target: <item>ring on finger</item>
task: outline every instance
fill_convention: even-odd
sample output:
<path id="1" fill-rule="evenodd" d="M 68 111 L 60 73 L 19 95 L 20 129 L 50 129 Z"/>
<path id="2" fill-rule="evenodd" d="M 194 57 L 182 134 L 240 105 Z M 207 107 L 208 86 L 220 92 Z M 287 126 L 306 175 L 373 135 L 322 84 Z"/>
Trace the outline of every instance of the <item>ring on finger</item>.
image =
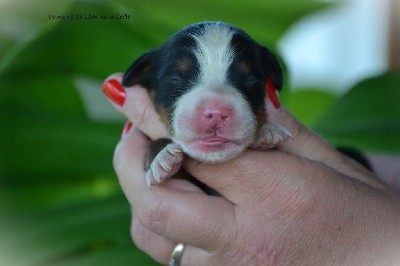
<path id="1" fill-rule="evenodd" d="M 168 266 L 180 266 L 181 261 L 185 247 L 185 244 L 181 243 L 178 243 L 173 250 L 171 254 L 170 258 L 168 262 Z"/>

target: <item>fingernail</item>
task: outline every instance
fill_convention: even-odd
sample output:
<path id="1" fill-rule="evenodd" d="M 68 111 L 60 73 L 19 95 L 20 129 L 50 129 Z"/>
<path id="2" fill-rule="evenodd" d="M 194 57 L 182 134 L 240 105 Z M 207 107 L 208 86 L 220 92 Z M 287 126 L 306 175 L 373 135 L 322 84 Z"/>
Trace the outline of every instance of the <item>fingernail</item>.
<path id="1" fill-rule="evenodd" d="M 129 121 L 125 123 L 121 136 L 121 139 L 124 139 L 128 133 L 129 133 L 133 125 L 133 123 Z"/>
<path id="2" fill-rule="evenodd" d="M 116 104 L 120 106 L 124 104 L 126 96 L 126 94 L 125 90 L 121 85 L 116 79 L 111 79 L 104 82 L 102 87 L 103 91 L 104 94 L 112 101 Z"/>
<path id="3" fill-rule="evenodd" d="M 280 108 L 280 104 L 278 96 L 278 93 L 271 79 L 267 79 L 266 85 L 267 89 L 267 93 L 269 98 L 273 104 L 276 109 Z"/>

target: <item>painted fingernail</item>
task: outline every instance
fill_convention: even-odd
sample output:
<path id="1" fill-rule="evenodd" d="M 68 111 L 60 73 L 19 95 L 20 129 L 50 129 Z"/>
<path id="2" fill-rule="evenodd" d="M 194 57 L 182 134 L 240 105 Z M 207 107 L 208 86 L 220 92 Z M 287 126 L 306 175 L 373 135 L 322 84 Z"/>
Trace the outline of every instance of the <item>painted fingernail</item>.
<path id="1" fill-rule="evenodd" d="M 280 104 L 278 96 L 278 93 L 271 79 L 267 79 L 266 85 L 267 89 L 267 93 L 269 98 L 273 104 L 276 109 L 280 108 Z"/>
<path id="2" fill-rule="evenodd" d="M 102 87 L 103 91 L 104 94 L 112 101 L 116 104 L 120 106 L 124 104 L 126 98 L 126 94 L 125 90 L 121 85 L 116 79 L 111 79 L 104 82 Z"/>
<path id="3" fill-rule="evenodd" d="M 122 139 L 124 139 L 128 133 L 129 133 L 133 125 L 133 123 L 129 121 L 125 123 L 121 136 Z"/>

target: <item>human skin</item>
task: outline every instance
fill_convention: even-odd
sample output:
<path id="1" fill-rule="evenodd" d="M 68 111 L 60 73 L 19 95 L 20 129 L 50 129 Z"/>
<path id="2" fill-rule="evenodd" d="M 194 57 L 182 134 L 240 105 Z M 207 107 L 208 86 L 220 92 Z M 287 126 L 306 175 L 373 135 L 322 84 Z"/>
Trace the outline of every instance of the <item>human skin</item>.
<path id="1" fill-rule="evenodd" d="M 387 184 L 393 189 L 400 193 L 400 154 L 378 154 L 368 154 L 367 156 L 370 163 L 375 172 L 381 180 L 382 180 Z"/>
<path id="2" fill-rule="evenodd" d="M 160 185 L 153 185 L 150 190 L 145 183 L 144 159 L 150 139 L 169 136 L 160 120 L 145 89 L 137 86 L 133 88 L 126 88 L 126 99 L 123 105 L 113 105 L 135 125 L 128 133 L 124 134 L 115 151 L 114 166 L 123 190 L 132 207 L 132 219 L 131 234 L 135 245 L 158 261 L 165 264 L 176 244 L 180 242 L 187 244 L 180 265 L 392 265 L 400 262 L 400 202 L 398 197 L 374 175 L 350 159 L 339 153 L 321 138 L 303 126 L 283 107 L 276 109 L 266 100 L 267 120 L 283 125 L 290 130 L 294 138 L 276 149 L 264 152 L 249 149 L 233 160 L 218 164 L 205 164 L 188 158 L 183 166 L 191 175 L 220 193 L 221 197 L 209 196 L 187 181 L 172 179 Z M 122 74 L 115 74 L 107 78 L 121 81 Z"/>

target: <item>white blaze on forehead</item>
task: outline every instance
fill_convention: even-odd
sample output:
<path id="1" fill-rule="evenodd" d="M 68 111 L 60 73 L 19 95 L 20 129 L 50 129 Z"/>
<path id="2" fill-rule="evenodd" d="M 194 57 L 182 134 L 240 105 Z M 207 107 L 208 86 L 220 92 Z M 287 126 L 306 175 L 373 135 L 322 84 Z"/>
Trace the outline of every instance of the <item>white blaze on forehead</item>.
<path id="1" fill-rule="evenodd" d="M 187 91 L 181 95 L 176 102 L 172 117 L 172 126 L 173 130 L 172 137 L 174 142 L 179 144 L 184 152 L 193 158 L 201 161 L 214 163 L 228 160 L 239 154 L 254 141 L 256 129 L 256 118 L 249 103 L 238 89 L 228 82 L 228 72 L 235 56 L 235 51 L 231 44 L 235 31 L 228 25 L 221 23 L 205 24 L 203 28 L 196 33 L 190 34 L 196 42 L 196 47 L 192 49 L 195 56 L 199 67 L 199 76 L 194 85 Z M 202 109 L 205 103 L 212 99 L 215 99 L 227 107 L 232 110 L 232 115 L 229 123 L 215 132 L 211 132 L 202 125 Z M 196 148 L 196 142 L 206 137 L 217 133 L 221 137 L 228 139 L 232 143 L 227 147 L 219 150 L 206 152 Z"/>
<path id="2" fill-rule="evenodd" d="M 231 41 L 234 33 L 230 27 L 221 23 L 221 24 L 206 25 L 204 29 L 197 34 L 191 36 L 197 41 L 197 46 L 194 52 L 200 67 L 200 83 L 211 85 L 216 85 L 225 84 L 229 67 L 231 65 L 234 55 L 234 51 L 231 46 Z"/>

